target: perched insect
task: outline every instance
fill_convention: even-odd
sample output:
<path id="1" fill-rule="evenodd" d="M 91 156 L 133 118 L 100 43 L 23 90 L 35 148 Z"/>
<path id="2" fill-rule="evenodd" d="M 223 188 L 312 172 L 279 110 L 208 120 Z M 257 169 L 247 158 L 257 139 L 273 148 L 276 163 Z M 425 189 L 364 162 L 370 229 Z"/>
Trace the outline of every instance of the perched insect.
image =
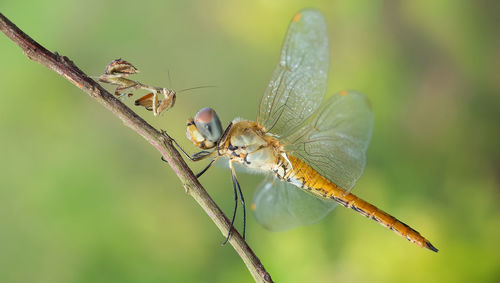
<path id="1" fill-rule="evenodd" d="M 261 99 L 256 122 L 236 119 L 223 131 L 217 114 L 210 108 L 205 108 L 198 112 L 194 118 L 188 121 L 187 135 L 194 145 L 204 150 L 190 157 L 194 161 L 213 156 L 214 158 L 198 176 L 202 175 L 218 157 L 228 157 L 236 202 L 231 225 L 233 225 L 239 196 L 244 207 L 244 200 L 234 169 L 233 162 L 269 175 L 258 188 L 252 208 L 258 221 L 271 230 L 281 230 L 318 221 L 326 215 L 338 204 L 350 208 L 388 228 L 419 246 L 438 252 L 436 248 L 416 231 L 394 217 L 349 192 L 364 170 L 366 150 L 371 136 L 373 118 L 370 106 L 364 95 L 351 91 L 342 91 L 323 101 L 326 89 L 329 60 L 328 42 L 325 22 L 321 14 L 313 10 L 305 10 L 293 16 L 282 49 L 281 58 Z"/>
<path id="2" fill-rule="evenodd" d="M 109 63 L 106 67 L 104 74 L 99 77 L 99 81 L 119 86 L 115 90 L 114 94 L 121 98 L 127 98 L 132 96 L 132 92 L 138 89 L 144 89 L 151 92 L 134 101 L 135 105 L 144 107 L 146 110 L 154 112 L 153 113 L 155 117 L 165 112 L 174 106 L 176 101 L 176 95 L 182 92 L 202 88 L 209 88 L 215 86 L 200 86 L 183 89 L 177 92 L 166 88 L 149 86 L 127 78 L 130 75 L 137 74 L 139 71 L 130 63 L 122 59 L 116 59 Z"/>
<path id="3" fill-rule="evenodd" d="M 130 75 L 137 74 L 139 71 L 130 63 L 121 59 L 116 59 L 109 63 L 106 67 L 104 74 L 99 77 L 99 81 L 116 85 L 118 85 L 114 93 L 117 97 L 128 97 L 132 96 L 132 92 L 138 89 L 144 89 L 152 92 L 143 96 L 135 101 L 135 106 L 144 106 L 148 111 L 153 111 L 154 117 L 173 107 L 176 100 L 176 91 L 167 89 L 168 88 L 154 87 L 143 84 L 137 81 L 131 80 L 127 78 Z M 158 96 L 163 96 L 163 99 L 159 99 Z"/>

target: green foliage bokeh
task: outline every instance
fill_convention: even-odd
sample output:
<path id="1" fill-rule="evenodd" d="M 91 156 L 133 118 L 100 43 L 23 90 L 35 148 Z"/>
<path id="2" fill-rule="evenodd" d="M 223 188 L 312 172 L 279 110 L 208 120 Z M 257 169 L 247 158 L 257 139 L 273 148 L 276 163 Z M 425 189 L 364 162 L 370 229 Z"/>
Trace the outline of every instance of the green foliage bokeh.
<path id="1" fill-rule="evenodd" d="M 367 95 L 373 106 L 375 122 L 365 173 L 354 189 L 356 194 L 414 227 L 441 250 L 437 254 L 421 249 L 350 210 L 339 208 L 318 224 L 280 233 L 267 232 L 250 216 L 247 228 L 248 241 L 277 282 L 498 282 L 500 278 L 500 254 L 498 250 L 500 227 L 499 163 L 500 82 L 498 75 L 500 40 L 498 34 L 497 5 L 492 1 L 230 1 L 61 1 L 7 1 L 0 2 L 0 11 L 48 49 L 69 57 L 88 74 L 98 76 L 110 60 L 120 57 L 130 61 L 142 72 L 135 78 L 146 83 L 180 89 L 203 85 L 218 86 L 179 94 L 174 108 L 159 119 L 142 109 L 132 108 L 156 127 L 168 130 L 187 150 L 196 151 L 185 138 L 185 121 L 204 106 L 216 108 L 224 125 L 237 116 L 255 120 L 258 102 L 276 64 L 289 20 L 299 10 L 311 6 L 323 11 L 329 27 L 331 59 L 328 95 L 342 89 L 355 89 Z M 187 196 L 170 168 L 161 162 L 158 152 L 101 106 L 58 75 L 27 59 L 17 47 L 2 34 L 0 38 L 0 149 L 0 282 L 250 282 L 252 278 L 231 246 L 220 247 L 223 237 L 192 199 Z M 224 168 L 213 168 L 200 180 L 225 212 L 231 212 L 233 204 L 230 174 Z M 248 201 L 261 176 L 238 174 Z M 196 172 L 205 164 L 190 164 Z M 124 102 L 133 108 L 133 98 Z"/>

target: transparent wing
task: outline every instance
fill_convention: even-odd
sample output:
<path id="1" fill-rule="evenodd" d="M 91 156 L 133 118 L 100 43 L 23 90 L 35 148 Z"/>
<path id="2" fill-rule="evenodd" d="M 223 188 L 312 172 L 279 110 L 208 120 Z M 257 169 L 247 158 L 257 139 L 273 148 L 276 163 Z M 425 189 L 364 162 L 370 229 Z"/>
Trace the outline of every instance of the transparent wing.
<path id="1" fill-rule="evenodd" d="M 309 118 L 299 129 L 291 135 L 283 139 L 285 149 L 293 155 L 301 159 L 322 175 L 346 190 L 350 190 L 363 172 L 366 160 L 366 152 L 371 136 L 373 121 L 373 116 L 369 102 L 362 94 L 351 91 L 343 91 L 334 95 L 325 101 L 314 115 Z"/>
<path id="2" fill-rule="evenodd" d="M 326 90 L 329 59 L 328 40 L 325 21 L 320 12 L 312 10 L 303 10 L 295 15 L 290 24 L 284 41 L 280 60 L 274 71 L 273 75 L 261 99 L 257 120 L 262 125 L 270 132 L 282 137 L 291 132 L 315 111 L 323 99 Z"/>
<path id="3" fill-rule="evenodd" d="M 343 91 L 326 100 L 321 106 L 316 113 L 303 123 L 299 130 L 282 140 L 287 151 L 303 160 L 322 175 L 346 190 L 350 190 L 361 175 L 364 169 L 366 151 L 371 135 L 373 119 L 369 103 L 363 95 L 352 91 Z M 335 207 L 335 203 L 319 199 L 305 191 L 291 184 L 279 180 L 271 176 L 265 179 L 258 189 L 254 198 L 254 213 L 259 223 L 268 229 L 278 231 L 292 228 L 299 225 L 305 225 L 315 223 L 324 217 Z"/>
<path id="4" fill-rule="evenodd" d="M 286 230 L 294 227 L 298 225 L 306 225 L 315 223 L 323 218 L 336 206 L 335 202 L 322 200 L 306 192 L 291 184 L 279 180 L 270 174 L 259 186 L 255 194 L 252 209 L 256 218 L 259 223 L 269 230 L 278 231 Z"/>

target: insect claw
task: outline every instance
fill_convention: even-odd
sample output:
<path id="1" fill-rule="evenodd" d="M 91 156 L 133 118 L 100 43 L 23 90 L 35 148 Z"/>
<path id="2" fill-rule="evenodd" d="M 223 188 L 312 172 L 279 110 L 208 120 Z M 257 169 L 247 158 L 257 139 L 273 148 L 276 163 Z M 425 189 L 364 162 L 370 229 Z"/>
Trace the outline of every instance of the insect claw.
<path id="1" fill-rule="evenodd" d="M 232 227 L 228 234 L 224 242 L 221 243 L 221 246 L 225 246 L 231 237 L 232 235 L 232 231 L 233 233 Z"/>
<path id="2" fill-rule="evenodd" d="M 166 131 L 162 129 L 161 128 L 160 132 L 162 135 L 166 137 L 169 141 L 173 141 L 173 138 L 168 135 L 167 131 Z"/>

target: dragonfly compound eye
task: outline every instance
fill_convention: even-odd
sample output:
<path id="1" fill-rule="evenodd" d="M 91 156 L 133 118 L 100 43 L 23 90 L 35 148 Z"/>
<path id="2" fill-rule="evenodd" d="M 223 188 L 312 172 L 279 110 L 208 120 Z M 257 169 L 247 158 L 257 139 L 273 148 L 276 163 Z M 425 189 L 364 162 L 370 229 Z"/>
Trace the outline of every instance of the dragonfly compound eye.
<path id="1" fill-rule="evenodd" d="M 207 107 L 199 111 L 194 118 L 194 122 L 196 127 L 203 137 L 209 141 L 214 143 L 218 141 L 222 134 L 222 127 L 218 116 L 213 109 Z"/>

